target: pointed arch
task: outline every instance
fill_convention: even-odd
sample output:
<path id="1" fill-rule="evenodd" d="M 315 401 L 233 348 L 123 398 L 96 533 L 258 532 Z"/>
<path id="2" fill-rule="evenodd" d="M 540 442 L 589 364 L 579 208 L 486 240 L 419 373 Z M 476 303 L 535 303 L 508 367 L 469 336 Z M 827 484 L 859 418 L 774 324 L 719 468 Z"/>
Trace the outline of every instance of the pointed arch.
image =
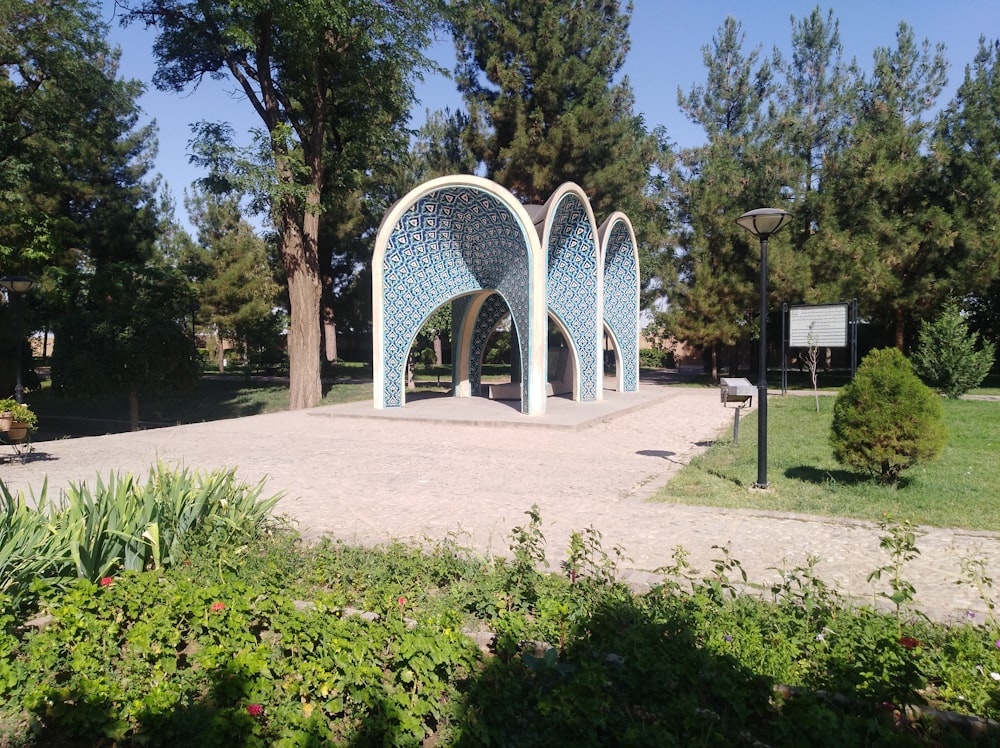
<path id="1" fill-rule="evenodd" d="M 603 272 L 603 321 L 614 342 L 618 359 L 617 374 L 619 392 L 638 392 L 639 370 L 639 301 L 640 279 L 637 244 L 631 223 L 625 213 L 615 212 L 601 225 L 599 231 Z"/>
<path id="2" fill-rule="evenodd" d="M 554 316 L 565 334 L 573 362 L 573 399 L 580 401 L 597 401 L 603 397 L 603 364 L 601 354 L 601 314 L 603 278 L 601 268 L 596 222 L 587 196 L 578 185 L 568 182 L 560 186 L 551 196 L 534 219 L 547 260 L 546 297 L 549 312 Z"/>
<path id="3" fill-rule="evenodd" d="M 434 179 L 412 190 L 392 207 L 383 220 L 377 235 L 372 265 L 373 274 L 374 398 L 376 408 L 401 407 L 405 401 L 406 356 L 423 322 L 440 305 L 460 296 L 473 295 L 472 305 L 481 305 L 489 295 L 478 292 L 500 292 L 509 307 L 521 349 L 523 372 L 521 411 L 530 415 L 544 413 L 545 399 L 544 361 L 545 351 L 545 258 L 528 212 L 506 189 L 489 180 L 464 174 Z M 456 355 L 465 355 L 460 346 Z"/>

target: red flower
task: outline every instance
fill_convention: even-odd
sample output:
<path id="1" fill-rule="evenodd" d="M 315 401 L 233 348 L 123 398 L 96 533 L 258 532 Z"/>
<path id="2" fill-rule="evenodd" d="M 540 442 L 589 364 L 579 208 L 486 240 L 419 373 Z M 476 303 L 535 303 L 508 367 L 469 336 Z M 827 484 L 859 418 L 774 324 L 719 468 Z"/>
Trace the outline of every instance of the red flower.
<path id="1" fill-rule="evenodd" d="M 210 606 L 211 611 L 216 612 L 224 610 L 227 606 L 222 602 L 215 602 Z"/>
<path id="2" fill-rule="evenodd" d="M 399 597 L 398 597 L 397 601 L 400 606 L 405 606 L 407 602 L 405 597 L 401 596 Z"/>
<path id="3" fill-rule="evenodd" d="M 904 636 L 899 639 L 899 643 L 908 650 L 912 650 L 916 648 L 921 646 L 921 643 L 916 639 L 912 637 L 908 636 Z"/>
<path id="4" fill-rule="evenodd" d="M 260 717 L 263 713 L 264 710 L 261 704 L 253 703 L 255 704 L 249 704 L 246 708 L 247 713 L 251 716 L 255 718 Z"/>
<path id="5" fill-rule="evenodd" d="M 102 587 L 106 587 L 111 585 L 115 582 L 113 577 L 105 577 L 100 579 L 99 585 Z"/>

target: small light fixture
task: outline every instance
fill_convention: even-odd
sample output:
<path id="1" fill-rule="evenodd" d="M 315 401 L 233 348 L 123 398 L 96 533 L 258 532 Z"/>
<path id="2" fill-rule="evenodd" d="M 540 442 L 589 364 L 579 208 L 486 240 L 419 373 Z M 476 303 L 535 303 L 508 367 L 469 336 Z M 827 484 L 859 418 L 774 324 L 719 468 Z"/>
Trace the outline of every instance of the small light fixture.
<path id="1" fill-rule="evenodd" d="M 0 279 L 0 286 L 17 294 L 25 293 L 31 290 L 37 283 L 34 279 L 24 276 L 5 276 Z"/>
<path id="2" fill-rule="evenodd" d="M 736 219 L 737 224 L 759 238 L 766 238 L 779 230 L 791 220 L 792 215 L 780 209 L 770 208 L 759 208 L 745 213 Z"/>

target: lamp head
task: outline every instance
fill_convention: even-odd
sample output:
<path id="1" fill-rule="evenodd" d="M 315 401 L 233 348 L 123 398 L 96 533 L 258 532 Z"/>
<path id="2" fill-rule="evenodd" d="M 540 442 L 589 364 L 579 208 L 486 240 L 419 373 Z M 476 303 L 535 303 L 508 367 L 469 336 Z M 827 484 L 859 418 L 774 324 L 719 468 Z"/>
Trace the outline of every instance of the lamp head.
<path id="1" fill-rule="evenodd" d="M 18 294 L 24 293 L 32 289 L 37 284 L 34 279 L 24 276 L 5 276 L 0 279 L 0 286 L 8 290 Z"/>
<path id="2" fill-rule="evenodd" d="M 792 215 L 782 210 L 774 208 L 760 208 L 746 212 L 736 219 L 736 223 L 757 237 L 765 239 L 779 230 L 791 220 Z"/>

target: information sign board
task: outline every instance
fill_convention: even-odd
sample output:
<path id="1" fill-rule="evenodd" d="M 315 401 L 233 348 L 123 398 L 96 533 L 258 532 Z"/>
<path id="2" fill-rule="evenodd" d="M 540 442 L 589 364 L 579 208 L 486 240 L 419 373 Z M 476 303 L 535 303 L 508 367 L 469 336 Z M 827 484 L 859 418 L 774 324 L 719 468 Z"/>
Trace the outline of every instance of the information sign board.
<path id="1" fill-rule="evenodd" d="M 797 306 L 789 306 L 789 332 L 788 345 L 792 347 L 848 347 L 848 335 L 849 305 L 845 303 L 836 304 Z"/>

